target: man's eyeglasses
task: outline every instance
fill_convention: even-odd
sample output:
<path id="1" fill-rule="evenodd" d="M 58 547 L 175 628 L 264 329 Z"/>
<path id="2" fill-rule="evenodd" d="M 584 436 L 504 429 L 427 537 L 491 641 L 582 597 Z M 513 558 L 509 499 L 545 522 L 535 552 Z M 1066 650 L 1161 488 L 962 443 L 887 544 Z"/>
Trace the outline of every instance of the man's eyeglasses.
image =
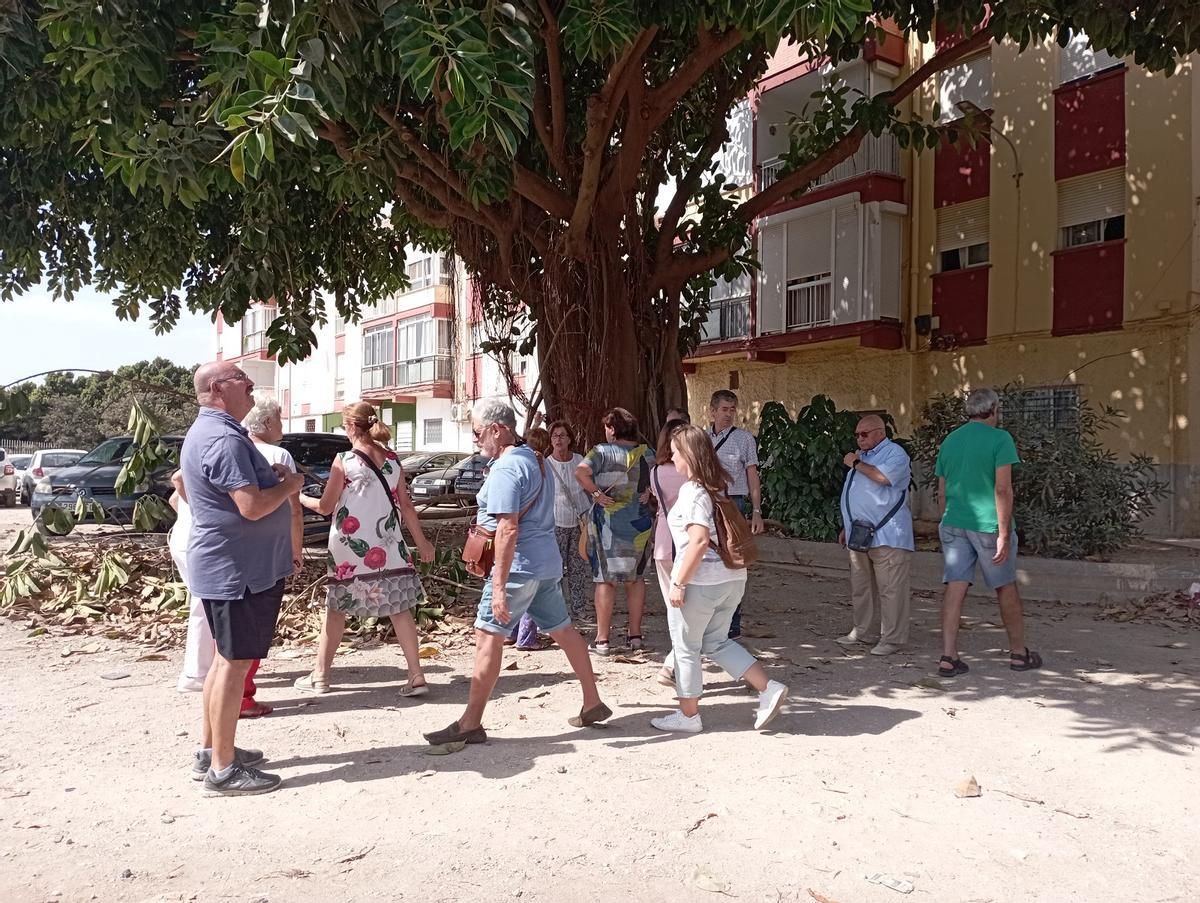
<path id="1" fill-rule="evenodd" d="M 856 438 L 863 439 L 868 437 L 874 433 L 874 432 L 882 430 L 884 428 L 873 428 L 866 431 L 856 431 L 854 435 Z"/>
<path id="2" fill-rule="evenodd" d="M 213 380 L 210 384 L 210 390 L 218 385 L 226 382 L 235 381 L 249 382 L 250 378 L 243 372 L 238 372 L 237 374 Z"/>

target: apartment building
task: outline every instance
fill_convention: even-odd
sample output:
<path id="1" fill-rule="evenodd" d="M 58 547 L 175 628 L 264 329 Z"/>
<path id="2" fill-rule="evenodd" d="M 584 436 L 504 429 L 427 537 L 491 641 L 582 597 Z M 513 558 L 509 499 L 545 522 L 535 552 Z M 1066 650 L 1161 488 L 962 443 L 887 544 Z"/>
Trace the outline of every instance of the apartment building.
<path id="1" fill-rule="evenodd" d="M 481 398 L 509 398 L 509 373 L 520 391 L 526 380 L 536 380 L 536 360 L 517 356 L 503 367 L 494 357 L 481 353 L 480 343 L 487 339 L 474 290 L 460 262 L 411 247 L 406 265 L 410 288 L 364 311 L 358 324 L 342 321 L 330 302 L 326 324 L 317 328 L 317 346 L 305 361 L 280 366 L 269 352 L 265 333 L 277 310 L 270 304 L 254 305 L 238 325 L 216 324 L 216 359 L 235 361 L 253 378 L 257 387 L 278 400 L 283 408 L 285 431 L 341 431 L 343 406 L 360 398 L 373 403 L 392 432 L 397 450 L 473 451 L 470 423 L 470 407 Z"/>
<path id="2" fill-rule="evenodd" d="M 754 226 L 762 268 L 755 279 L 716 290 L 704 341 L 685 364 L 695 416 L 713 389 L 732 388 L 741 394 L 746 425 L 754 429 L 760 404 L 777 399 L 794 411 L 820 392 L 845 408 L 890 411 L 902 436 L 913 429 L 925 399 L 936 393 L 1019 381 L 1038 390 L 1039 416 L 1066 423 L 1080 400 L 1120 408 L 1127 417 L 1103 438 L 1120 456 L 1151 454 L 1174 490 L 1148 528 L 1156 534 L 1200 534 L 1200 396 L 1187 377 L 1200 362 L 1200 242 L 1194 225 L 1200 185 L 1200 89 L 1193 59 L 1170 79 L 1090 49 L 1082 36 L 1061 49 L 1051 41 L 1020 54 L 1010 43 L 998 44 L 944 72 L 911 102 L 916 114 L 949 122 L 969 115 L 989 140 L 917 154 L 902 152 L 891 138 L 866 139 L 859 151 L 800 196 L 769 209 Z M 748 102 L 752 125 L 744 131 L 756 186 L 768 185 L 778 173 L 789 113 L 801 111 L 816 87 L 834 80 L 871 94 L 886 89 L 935 53 L 936 47 L 893 34 L 852 63 L 832 67 L 800 59 L 783 47 Z"/>

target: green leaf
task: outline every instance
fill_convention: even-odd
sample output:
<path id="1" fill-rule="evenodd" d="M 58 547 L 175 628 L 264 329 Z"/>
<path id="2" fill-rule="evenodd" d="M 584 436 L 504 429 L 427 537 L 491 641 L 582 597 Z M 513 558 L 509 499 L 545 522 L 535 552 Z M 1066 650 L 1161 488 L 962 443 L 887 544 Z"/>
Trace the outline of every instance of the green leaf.
<path id="1" fill-rule="evenodd" d="M 315 68 L 320 68 L 324 62 L 325 54 L 325 50 L 323 42 L 318 38 L 315 37 L 301 44 L 299 51 L 303 59 L 307 61 Z"/>
<path id="2" fill-rule="evenodd" d="M 288 67 L 286 63 L 267 51 L 255 50 L 248 54 L 249 59 L 256 64 L 264 71 L 281 81 L 286 81 L 288 72 Z"/>

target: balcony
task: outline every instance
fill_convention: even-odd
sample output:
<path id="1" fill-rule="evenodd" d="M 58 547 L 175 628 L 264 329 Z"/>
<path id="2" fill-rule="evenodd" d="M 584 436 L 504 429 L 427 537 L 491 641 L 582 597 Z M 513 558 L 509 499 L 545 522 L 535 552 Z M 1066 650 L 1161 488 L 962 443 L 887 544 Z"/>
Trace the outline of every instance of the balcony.
<path id="1" fill-rule="evenodd" d="M 714 342 L 747 337 L 749 333 L 750 299 L 746 295 L 713 301 L 710 306 L 708 317 L 702 329 L 700 342 Z"/>
<path id="2" fill-rule="evenodd" d="M 397 388 L 424 385 L 436 382 L 447 382 L 453 380 L 453 358 L 448 355 L 439 355 L 398 362 L 396 369 Z"/>
<path id="3" fill-rule="evenodd" d="M 1116 329 L 1123 325 L 1124 303 L 1124 238 L 1110 241 L 1090 244 L 1053 251 L 1053 335 L 1067 335 Z"/>
<path id="4" fill-rule="evenodd" d="M 933 291 L 932 314 L 939 320 L 934 339 L 936 346 L 946 349 L 962 346 L 983 344 L 987 341 L 989 264 L 933 274 Z"/>
<path id="5" fill-rule="evenodd" d="M 812 190 L 872 173 L 881 173 L 900 176 L 900 154 L 898 145 L 893 135 L 885 134 L 877 137 L 867 135 L 857 152 L 811 183 L 806 191 Z M 776 182 L 786 164 L 779 156 L 763 161 L 759 166 L 759 190 L 763 190 Z"/>

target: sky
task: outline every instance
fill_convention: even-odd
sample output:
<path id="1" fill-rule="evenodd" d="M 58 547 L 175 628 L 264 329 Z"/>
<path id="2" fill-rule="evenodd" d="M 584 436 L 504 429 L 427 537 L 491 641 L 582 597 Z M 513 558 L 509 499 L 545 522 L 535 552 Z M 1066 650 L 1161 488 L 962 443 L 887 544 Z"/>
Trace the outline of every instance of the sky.
<path id="1" fill-rule="evenodd" d="M 189 366 L 208 360 L 214 351 L 215 330 L 208 317 L 184 312 L 173 331 L 159 337 L 155 335 L 145 314 L 137 322 L 119 321 L 109 299 L 87 288 L 81 290 L 72 302 L 55 301 L 51 293 L 42 286 L 8 302 L 0 302 L 0 386 L 36 373 L 59 368 L 115 369 L 122 365 L 161 356 L 181 365 Z"/>

